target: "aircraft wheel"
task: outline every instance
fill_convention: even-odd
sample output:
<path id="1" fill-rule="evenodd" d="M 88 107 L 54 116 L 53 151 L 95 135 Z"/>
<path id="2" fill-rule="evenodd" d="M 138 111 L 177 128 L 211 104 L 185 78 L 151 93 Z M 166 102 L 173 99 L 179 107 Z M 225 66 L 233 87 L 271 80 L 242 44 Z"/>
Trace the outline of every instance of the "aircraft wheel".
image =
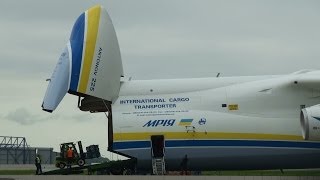
<path id="1" fill-rule="evenodd" d="M 114 175 L 123 175 L 123 170 L 121 169 L 117 169 L 113 168 L 112 170 L 111 168 L 111 174 Z"/>
<path id="2" fill-rule="evenodd" d="M 134 171 L 130 169 L 126 169 L 123 171 L 123 175 L 134 175 Z"/>
<path id="3" fill-rule="evenodd" d="M 66 165 L 65 163 L 61 162 L 59 163 L 58 164 L 58 165 L 60 169 L 64 169 Z"/>
<path id="4" fill-rule="evenodd" d="M 79 159 L 77 163 L 80 167 L 84 166 L 85 162 L 83 159 Z"/>

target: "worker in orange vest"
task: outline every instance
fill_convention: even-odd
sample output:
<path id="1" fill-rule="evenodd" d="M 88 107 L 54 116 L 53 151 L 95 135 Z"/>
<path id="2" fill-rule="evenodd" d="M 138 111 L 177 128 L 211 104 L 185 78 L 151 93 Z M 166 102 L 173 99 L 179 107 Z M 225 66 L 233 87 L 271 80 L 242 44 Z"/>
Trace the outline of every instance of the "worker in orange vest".
<path id="1" fill-rule="evenodd" d="M 69 147 L 69 149 L 67 151 L 67 156 L 68 166 L 70 169 L 73 161 L 73 159 L 74 153 L 71 147 Z"/>

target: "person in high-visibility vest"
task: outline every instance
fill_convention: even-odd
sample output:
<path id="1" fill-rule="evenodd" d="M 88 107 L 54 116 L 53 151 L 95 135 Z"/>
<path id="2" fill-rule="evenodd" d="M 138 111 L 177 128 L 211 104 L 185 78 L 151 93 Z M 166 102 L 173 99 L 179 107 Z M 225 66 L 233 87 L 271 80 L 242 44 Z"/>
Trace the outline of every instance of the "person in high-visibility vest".
<path id="1" fill-rule="evenodd" d="M 41 159 L 39 154 L 37 154 L 35 160 L 35 164 L 37 169 L 36 170 L 36 175 L 42 174 Z"/>
<path id="2" fill-rule="evenodd" d="M 69 147 L 69 149 L 67 151 L 67 156 L 68 166 L 70 169 L 73 161 L 74 153 L 71 147 Z"/>

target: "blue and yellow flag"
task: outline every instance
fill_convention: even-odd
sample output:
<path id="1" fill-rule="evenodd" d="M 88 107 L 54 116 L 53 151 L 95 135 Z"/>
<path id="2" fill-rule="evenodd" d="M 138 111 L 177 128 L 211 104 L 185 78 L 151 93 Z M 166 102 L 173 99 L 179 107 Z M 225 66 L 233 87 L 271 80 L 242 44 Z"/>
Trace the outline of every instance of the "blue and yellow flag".
<path id="1" fill-rule="evenodd" d="M 179 126 L 187 126 L 191 125 L 191 124 L 193 120 L 194 119 L 181 119 L 180 123 L 179 121 Z"/>

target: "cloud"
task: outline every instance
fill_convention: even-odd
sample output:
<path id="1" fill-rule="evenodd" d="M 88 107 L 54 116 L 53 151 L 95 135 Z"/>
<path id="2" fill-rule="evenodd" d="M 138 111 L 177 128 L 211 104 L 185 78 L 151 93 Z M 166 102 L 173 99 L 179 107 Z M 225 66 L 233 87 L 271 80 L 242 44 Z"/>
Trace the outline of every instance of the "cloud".
<path id="1" fill-rule="evenodd" d="M 1 115 L 0 113 L 0 118 L 2 119 L 6 119 L 10 121 L 15 122 L 22 125 L 33 125 L 33 124 L 46 122 L 52 120 L 57 121 L 61 120 L 62 121 L 67 121 L 65 120 L 71 121 L 75 121 L 78 123 L 84 123 L 93 121 L 96 117 L 104 117 L 103 115 L 97 116 L 94 115 L 90 113 L 83 113 L 83 112 L 79 114 L 71 114 L 69 115 L 65 113 L 55 114 L 50 114 L 46 113 L 46 115 L 39 115 L 39 113 L 33 113 L 29 110 L 26 108 L 21 107 L 19 108 L 11 111 L 6 115 Z"/>
<path id="2" fill-rule="evenodd" d="M 78 114 L 71 116 L 71 119 L 76 121 L 79 122 L 87 122 L 93 120 L 93 118 L 92 114 L 86 113 L 88 114 Z"/>
<path id="3" fill-rule="evenodd" d="M 44 122 L 53 119 L 59 118 L 59 116 L 58 115 L 46 116 L 40 116 L 32 113 L 28 110 L 25 108 L 19 108 L 15 110 L 8 113 L 4 118 L 10 121 L 12 121 L 22 125 L 31 125 L 40 122 Z"/>

